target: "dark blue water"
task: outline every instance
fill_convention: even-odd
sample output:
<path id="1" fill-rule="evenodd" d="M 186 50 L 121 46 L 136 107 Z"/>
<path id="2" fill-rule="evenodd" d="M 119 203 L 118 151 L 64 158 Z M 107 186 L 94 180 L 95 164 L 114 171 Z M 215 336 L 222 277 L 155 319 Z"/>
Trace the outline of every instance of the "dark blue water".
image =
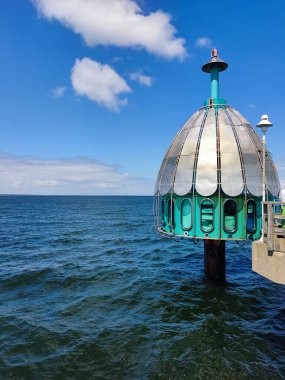
<path id="1" fill-rule="evenodd" d="M 0 379 L 235 379 L 285 379 L 285 287 L 274 284 L 251 272 L 251 247 L 249 243 L 242 248 L 235 244 L 227 244 L 227 282 L 224 286 L 207 282 L 203 274 L 203 245 L 185 241 L 164 240 L 154 233 L 152 223 L 152 199 L 148 197 L 57 197 L 1 196 L 0 201 L 0 370 Z"/>

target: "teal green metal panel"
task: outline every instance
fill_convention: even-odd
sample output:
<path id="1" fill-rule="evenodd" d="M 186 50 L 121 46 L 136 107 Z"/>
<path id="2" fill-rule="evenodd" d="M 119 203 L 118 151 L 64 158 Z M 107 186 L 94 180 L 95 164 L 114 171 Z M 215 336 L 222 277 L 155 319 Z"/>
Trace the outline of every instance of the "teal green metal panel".
<path id="1" fill-rule="evenodd" d="M 170 198 L 169 196 L 165 196 L 164 198 L 163 196 L 164 206 L 164 217 L 162 219 L 164 223 L 163 227 L 162 225 L 164 231 L 168 233 L 170 232 L 169 220 L 168 215 L 168 202 Z"/>
<path id="2" fill-rule="evenodd" d="M 249 198 L 256 203 L 256 230 L 252 232 L 246 232 L 247 216 L 247 203 L 242 196 L 230 198 L 221 197 L 219 202 L 219 196 L 206 197 L 196 196 L 194 198 L 190 195 L 181 197 L 173 194 L 172 199 L 174 202 L 174 223 L 172 227 L 169 223 L 170 219 L 168 214 L 170 210 L 168 203 L 171 198 L 170 194 L 163 198 L 164 204 L 164 212 L 161 216 L 161 225 L 164 231 L 164 232 L 176 235 L 177 236 L 202 239 L 206 238 L 232 240 L 249 239 L 256 240 L 260 238 L 261 234 L 261 198 Z M 229 199 L 235 200 L 237 207 L 236 229 L 232 232 L 225 231 L 224 226 L 224 219 L 225 215 L 224 204 Z M 191 228 L 187 229 L 183 228 L 182 224 L 181 205 L 184 199 L 190 200 L 192 205 L 191 210 Z M 212 215 L 211 212 L 211 208 L 205 213 L 203 215 L 204 231 L 202 226 L 201 215 L 202 210 L 201 205 L 204 200 L 212 201 L 214 205 Z M 213 229 L 209 231 L 205 230 L 205 222 L 208 227 L 207 220 L 210 224 L 213 216 Z"/>
<path id="3" fill-rule="evenodd" d="M 180 235 L 182 234 L 181 231 L 180 214 L 180 208 L 181 198 L 176 196 L 174 199 L 175 199 L 174 215 L 175 225 L 174 231 L 175 235 Z"/>
<path id="4" fill-rule="evenodd" d="M 260 197 L 258 198 L 254 198 L 254 199 L 256 202 L 256 212 L 257 218 L 256 231 L 252 234 L 247 234 L 247 238 L 252 238 L 250 239 L 256 240 L 260 239 L 261 235 L 262 216 L 261 203 L 261 199 Z M 250 236 L 251 235 L 253 236 Z"/>
<path id="5" fill-rule="evenodd" d="M 243 197 L 238 197 L 236 198 L 238 206 L 237 223 L 238 228 L 236 232 L 232 235 L 234 239 L 244 239 L 246 238 L 245 221 L 245 217 L 244 208 L 245 202 Z"/>
<path id="6" fill-rule="evenodd" d="M 182 199 L 181 197 L 177 197 L 175 204 L 175 234 L 181 236 L 183 236 L 183 230 L 181 224 L 181 205 Z"/>
<path id="7" fill-rule="evenodd" d="M 175 232 L 176 233 L 181 236 L 193 237 L 193 217 L 194 209 L 192 201 L 193 201 L 191 195 L 187 195 L 189 196 L 178 197 L 177 200 L 177 222 L 178 222 L 176 227 Z M 183 224 L 182 208 L 182 204 L 186 199 L 191 205 L 190 209 L 190 213 L 187 217 L 187 224 L 190 224 L 189 228 L 186 228 Z"/>
<path id="8" fill-rule="evenodd" d="M 162 202 L 164 203 L 164 207 L 163 205 L 161 211 L 162 213 L 161 217 L 162 223 L 162 228 L 166 230 L 167 230 L 168 223 L 167 218 L 167 198 L 165 197 L 166 198 L 162 198 L 161 201 Z"/>
<path id="9" fill-rule="evenodd" d="M 225 106 L 226 104 L 226 100 L 223 98 L 218 97 L 216 98 L 210 98 L 206 100 L 205 99 L 204 106 L 208 107 L 211 106 L 213 106 L 215 108 L 219 108 Z"/>

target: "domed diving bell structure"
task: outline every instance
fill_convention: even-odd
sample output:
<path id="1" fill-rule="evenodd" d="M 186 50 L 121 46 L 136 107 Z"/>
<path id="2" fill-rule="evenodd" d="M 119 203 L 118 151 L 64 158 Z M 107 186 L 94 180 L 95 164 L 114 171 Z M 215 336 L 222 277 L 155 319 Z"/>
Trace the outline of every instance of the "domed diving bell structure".
<path id="1" fill-rule="evenodd" d="M 261 205 L 263 189 L 262 184 L 263 147 L 262 142 L 254 129 L 246 119 L 235 109 L 227 105 L 224 98 L 219 97 L 219 73 L 227 69 L 228 65 L 218 58 L 218 53 L 215 48 L 212 52 L 212 59 L 202 67 L 203 71 L 211 74 L 211 97 L 205 101 L 204 106 L 193 114 L 176 136 L 170 146 L 163 160 L 158 176 L 155 189 L 154 206 L 155 229 L 161 234 L 168 237 L 176 236 L 191 239 L 204 239 L 205 272 L 209 277 L 224 278 L 225 274 L 225 240 L 260 240 L 261 234 L 262 209 Z M 267 200 L 272 200 L 278 197 L 280 186 L 279 179 L 269 151 L 265 148 L 265 156 L 266 190 Z"/>

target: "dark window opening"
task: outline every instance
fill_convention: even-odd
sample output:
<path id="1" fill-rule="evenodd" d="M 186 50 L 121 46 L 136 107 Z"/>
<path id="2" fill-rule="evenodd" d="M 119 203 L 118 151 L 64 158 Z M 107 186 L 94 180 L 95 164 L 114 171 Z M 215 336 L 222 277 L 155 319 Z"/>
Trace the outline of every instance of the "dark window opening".
<path id="1" fill-rule="evenodd" d="M 255 201 L 251 200 L 250 199 L 247 203 L 247 207 L 246 224 L 246 229 L 247 233 L 251 233 L 255 231 L 256 229 L 256 205 Z"/>
<path id="2" fill-rule="evenodd" d="M 227 232 L 231 233 L 237 230 L 237 204 L 234 200 L 230 199 L 224 203 L 224 230 Z"/>

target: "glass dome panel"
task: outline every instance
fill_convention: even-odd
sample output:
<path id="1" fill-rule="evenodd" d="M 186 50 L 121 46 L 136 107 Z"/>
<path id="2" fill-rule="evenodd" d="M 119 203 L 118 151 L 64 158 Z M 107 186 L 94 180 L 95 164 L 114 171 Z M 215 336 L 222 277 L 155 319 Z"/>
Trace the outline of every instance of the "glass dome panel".
<path id="1" fill-rule="evenodd" d="M 203 122 L 205 113 L 206 111 L 203 109 L 197 119 L 193 123 L 193 125 L 190 130 L 184 143 L 181 153 L 177 167 L 174 185 L 174 192 L 178 195 L 184 195 L 190 192 L 192 187 L 193 179 L 193 174 L 195 157 L 199 134 L 202 122 Z"/>
<path id="2" fill-rule="evenodd" d="M 192 115 L 192 116 L 178 133 L 173 141 L 171 146 L 168 151 L 161 166 L 156 185 L 155 193 L 159 192 L 162 196 L 166 194 L 173 191 L 173 185 L 176 169 L 178 157 L 179 157 L 185 140 L 193 123 L 193 122 L 197 117 L 201 111 L 198 111 Z"/>
<path id="3" fill-rule="evenodd" d="M 230 196 L 236 196 L 242 193 L 244 186 L 240 156 L 236 139 L 232 128 L 224 109 L 219 109 L 218 112 L 219 122 L 220 144 L 221 175 L 221 187 L 224 193 Z"/>
<path id="4" fill-rule="evenodd" d="M 246 118 L 235 109 L 231 107 L 231 110 L 236 116 L 240 121 L 240 124 L 246 124 L 250 125 L 250 124 Z"/>
<path id="5" fill-rule="evenodd" d="M 267 148 L 265 149 L 266 159 L 265 166 L 266 178 L 267 186 L 268 190 L 272 195 L 277 197 L 279 193 L 280 189 L 280 185 L 278 176 L 276 171 L 275 166 L 272 160 L 271 155 Z M 247 128 L 258 150 L 259 156 L 262 163 L 262 156 L 263 146 L 262 142 L 257 133 L 250 125 L 247 125 Z"/>
<path id="6" fill-rule="evenodd" d="M 217 189 L 217 151 L 216 128 L 215 111 L 212 107 L 208 112 L 207 116 L 202 133 L 201 137 L 200 146 L 198 157 L 197 167 L 196 182 L 196 189 L 199 194 L 203 196 L 209 196 L 215 193 Z"/>
<path id="7" fill-rule="evenodd" d="M 262 172 L 258 154 L 254 144 L 251 139 L 246 126 L 242 125 L 236 116 L 231 109 L 227 109 L 227 113 L 232 121 L 238 138 L 242 154 L 245 175 L 247 188 L 250 193 L 255 196 L 261 196 L 262 192 Z"/>

